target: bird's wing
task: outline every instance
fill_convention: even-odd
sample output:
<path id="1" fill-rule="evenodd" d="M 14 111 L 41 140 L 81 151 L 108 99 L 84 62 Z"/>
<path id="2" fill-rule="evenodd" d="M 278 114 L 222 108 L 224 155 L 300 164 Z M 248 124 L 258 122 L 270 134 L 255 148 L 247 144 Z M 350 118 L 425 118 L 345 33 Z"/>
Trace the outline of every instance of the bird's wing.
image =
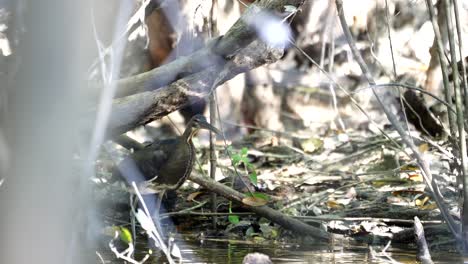
<path id="1" fill-rule="evenodd" d="M 168 147 L 172 147 L 176 145 L 178 141 L 178 139 L 170 138 L 172 139 L 157 140 L 147 147 L 150 148 L 155 148 L 159 149 Z"/>
<path id="2" fill-rule="evenodd" d="M 118 165 L 119 174 L 125 178 L 129 182 L 134 181 L 138 183 L 154 179 L 158 174 L 161 167 L 166 164 L 169 158 L 169 154 L 174 150 L 177 143 L 177 140 L 164 140 L 162 141 L 157 141 L 145 147 L 144 149 L 137 151 L 126 158 Z"/>

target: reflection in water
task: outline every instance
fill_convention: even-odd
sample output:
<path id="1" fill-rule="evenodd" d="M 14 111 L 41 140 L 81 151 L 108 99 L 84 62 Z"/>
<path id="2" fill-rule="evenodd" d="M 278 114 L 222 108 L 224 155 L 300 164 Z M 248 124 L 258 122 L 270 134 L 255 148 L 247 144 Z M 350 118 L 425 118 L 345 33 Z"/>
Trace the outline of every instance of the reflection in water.
<path id="1" fill-rule="evenodd" d="M 180 250 L 183 257 L 183 263 L 210 263 L 233 264 L 242 263 L 243 257 L 249 253 L 257 252 L 269 255 L 274 264 L 281 263 L 351 263 L 355 264 L 366 263 L 420 263 L 416 261 L 416 250 L 415 246 L 410 244 L 396 245 L 392 245 L 386 252 L 389 257 L 395 261 L 393 262 L 388 258 L 382 257 L 372 258 L 368 244 L 351 241 L 337 242 L 332 246 L 323 245 L 318 246 L 312 242 L 306 242 L 298 244 L 285 244 L 280 242 L 276 242 L 268 245 L 248 240 L 235 240 L 227 241 L 223 239 L 205 239 L 203 243 L 192 234 L 180 236 L 176 239 L 176 243 Z M 431 252 L 434 263 L 463 263 L 460 257 L 456 252 L 452 253 L 438 249 L 440 250 Z M 108 241 L 103 241 L 103 243 L 98 251 L 104 259 L 104 263 L 122 263 L 121 260 L 117 260 L 107 245 Z M 145 238 L 140 236 L 137 240 L 135 259 L 140 261 L 148 251 L 148 244 Z M 162 253 L 157 250 L 153 250 L 150 259 L 144 263 L 168 263 Z M 379 254 L 385 246 L 384 245 L 376 245 L 372 248 Z M 96 263 L 103 263 L 100 260 Z M 124 250 L 123 246 L 120 250 Z"/>
<path id="2" fill-rule="evenodd" d="M 193 240 L 179 240 L 177 242 L 184 258 L 184 263 L 220 263 L 233 264 L 242 263 L 242 259 L 249 253 L 258 252 L 268 255 L 274 263 L 370 263 L 391 263 L 388 258 L 372 259 L 367 244 L 348 243 L 345 245 L 336 245 L 332 251 L 329 247 L 321 247 L 309 245 L 304 246 L 288 245 L 260 245 L 243 241 L 233 241 L 229 242 L 221 241 L 204 241 L 203 243 Z M 392 247 L 386 251 L 390 257 L 398 263 L 418 263 L 416 260 L 416 250 L 414 249 Z M 433 259 L 435 263 L 460 263 L 461 260 L 457 254 L 448 254 L 444 252 L 444 254 L 434 254 Z M 381 251 L 383 247 L 374 246 L 374 248 L 377 252 Z M 152 263 L 162 263 L 162 255 L 160 259 L 156 260 Z"/>

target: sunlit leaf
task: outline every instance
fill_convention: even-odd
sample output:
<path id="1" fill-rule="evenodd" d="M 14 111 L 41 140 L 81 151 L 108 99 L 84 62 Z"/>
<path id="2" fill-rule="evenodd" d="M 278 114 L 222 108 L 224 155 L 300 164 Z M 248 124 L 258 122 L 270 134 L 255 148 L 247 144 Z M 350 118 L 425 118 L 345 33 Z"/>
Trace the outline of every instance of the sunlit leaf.
<path id="1" fill-rule="evenodd" d="M 242 156 L 246 156 L 248 152 L 248 149 L 245 147 L 244 146 L 241 150 L 241 154 Z"/>
<path id="2" fill-rule="evenodd" d="M 430 198 L 427 196 L 426 196 L 422 199 L 416 199 L 415 201 L 415 205 L 419 207 L 421 207 L 425 206 L 427 202 L 428 202 Z"/>
<path id="3" fill-rule="evenodd" d="M 190 194 L 189 194 L 186 199 L 186 200 L 190 202 L 190 201 L 194 201 L 196 197 L 197 197 L 202 194 L 204 193 L 202 192 L 194 192 Z"/>
<path id="4" fill-rule="evenodd" d="M 231 224 L 235 225 L 239 223 L 240 222 L 239 218 L 240 217 L 236 215 L 232 215 L 232 203 L 229 203 L 229 208 L 228 210 L 231 215 L 228 216 L 228 220 Z"/>
<path id="5" fill-rule="evenodd" d="M 330 200 L 332 201 L 327 201 L 327 207 L 334 209 L 343 209 L 346 207 L 342 204 L 335 202 L 337 201 Z"/>
<path id="6" fill-rule="evenodd" d="M 322 149 L 324 145 L 324 141 L 322 139 L 318 138 L 310 138 L 306 140 L 305 140 L 300 143 L 301 147 L 304 151 L 308 153 L 312 153 Z"/>
<path id="7" fill-rule="evenodd" d="M 416 199 L 415 201 L 415 205 L 419 207 L 420 206 L 422 206 L 422 202 L 423 203 L 421 199 Z"/>
<path id="8" fill-rule="evenodd" d="M 238 215 L 230 215 L 229 214 L 228 219 L 231 224 L 235 224 L 234 225 L 239 223 L 240 222 L 239 217 Z"/>
<path id="9" fill-rule="evenodd" d="M 232 159 L 233 165 L 238 165 L 241 159 L 241 156 L 237 154 L 233 154 L 235 155 L 232 155 Z"/>
<path id="10" fill-rule="evenodd" d="M 438 208 L 436 203 L 431 203 L 427 204 L 423 206 L 420 207 L 421 210 L 433 210 Z"/>
<path id="11" fill-rule="evenodd" d="M 417 182 L 423 182 L 423 178 L 422 174 L 418 173 L 410 173 L 408 174 L 409 180 Z"/>
<path id="12" fill-rule="evenodd" d="M 242 201 L 244 204 L 255 207 L 258 206 L 262 206 L 268 203 L 269 199 L 269 196 L 266 195 L 261 193 L 256 193 L 250 194 L 250 193 L 245 195 L 248 197 L 243 198 Z"/>
<path id="13" fill-rule="evenodd" d="M 420 152 L 423 153 L 427 152 L 428 150 L 429 152 L 429 144 L 425 143 L 421 143 L 423 144 L 419 145 L 419 147 L 418 147 Z"/>
<path id="14" fill-rule="evenodd" d="M 120 226 L 119 228 L 120 230 L 119 236 L 122 241 L 128 244 L 131 244 L 133 240 L 132 237 L 132 235 L 128 228 Z"/>
<path id="15" fill-rule="evenodd" d="M 252 184 L 256 186 L 258 185 L 258 181 L 256 172 L 255 171 L 253 172 L 249 175 L 249 178 Z"/>
<path id="16" fill-rule="evenodd" d="M 262 199 L 269 201 L 271 198 L 270 196 L 264 193 L 258 192 L 254 192 L 253 191 L 252 196 L 257 198 Z"/>

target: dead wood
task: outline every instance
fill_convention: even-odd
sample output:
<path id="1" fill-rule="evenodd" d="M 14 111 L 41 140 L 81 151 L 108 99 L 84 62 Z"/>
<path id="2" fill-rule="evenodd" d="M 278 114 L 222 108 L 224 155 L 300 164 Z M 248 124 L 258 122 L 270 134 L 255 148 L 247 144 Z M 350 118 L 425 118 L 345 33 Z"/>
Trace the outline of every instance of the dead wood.
<path id="1" fill-rule="evenodd" d="M 290 217 L 267 206 L 252 207 L 244 204 L 244 207 L 257 214 L 270 220 L 275 223 L 280 225 L 284 228 L 292 231 L 300 235 L 309 236 L 323 240 L 329 239 L 329 234 L 323 230 L 307 224 L 299 220 Z M 193 174 L 188 178 L 192 181 L 214 192 L 227 198 L 227 199 L 236 201 L 242 203 L 242 199 L 246 197 L 245 195 L 216 182 L 211 179 Z"/>
<path id="2" fill-rule="evenodd" d="M 277 60 L 282 56 L 282 50 L 273 50 L 258 42 L 252 43 L 256 38 L 256 31 L 244 22 L 262 12 L 283 12 L 286 5 L 300 7 L 305 0 L 260 0 L 250 7 L 225 35 L 212 41 L 204 48 L 186 57 L 180 58 L 168 64 L 139 75 L 117 81 L 117 97 L 124 97 L 119 99 L 115 99 L 112 107 L 113 111 L 108 126 L 108 136 L 113 137 L 139 126 L 160 118 L 186 105 L 192 100 L 204 98 L 210 94 L 211 90 L 238 74 Z M 97 98 L 104 86 L 94 83 L 87 92 L 91 98 Z M 90 120 L 89 116 L 96 116 L 94 109 L 86 119 Z"/>
<path id="3" fill-rule="evenodd" d="M 424 230 L 423 226 L 418 217 L 414 217 L 414 225 L 416 242 L 418 246 L 418 252 L 417 257 L 422 263 L 426 264 L 433 263 L 430 253 L 427 241 L 424 234 Z"/>
<path id="4" fill-rule="evenodd" d="M 142 125 L 161 118 L 179 109 L 194 100 L 205 98 L 209 95 L 212 89 L 232 78 L 238 74 L 262 65 L 276 61 L 282 56 L 282 50 L 268 48 L 265 44 L 258 42 L 254 42 L 239 54 L 220 68 L 216 66 L 208 68 L 201 72 L 188 76 L 169 85 L 153 91 L 145 92 L 113 100 L 112 113 L 109 120 L 107 136 L 111 137 L 116 136 Z"/>

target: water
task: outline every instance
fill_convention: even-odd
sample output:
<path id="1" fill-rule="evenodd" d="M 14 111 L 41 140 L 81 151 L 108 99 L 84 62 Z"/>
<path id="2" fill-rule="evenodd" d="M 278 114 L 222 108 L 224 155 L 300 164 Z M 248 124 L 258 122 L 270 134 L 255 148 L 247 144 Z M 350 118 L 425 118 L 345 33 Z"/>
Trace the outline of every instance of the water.
<path id="1" fill-rule="evenodd" d="M 241 263 L 244 256 L 249 253 L 258 252 L 268 255 L 272 259 L 273 263 L 294 263 L 294 264 L 307 263 L 393 263 L 412 263 L 420 263 L 416 261 L 416 250 L 399 247 L 390 247 L 386 252 L 388 257 L 380 256 L 373 258 L 370 252 L 370 247 L 366 244 L 361 244 L 353 242 L 345 245 L 334 245 L 333 247 L 306 245 L 307 246 L 291 245 L 260 245 L 244 241 L 231 241 L 211 240 L 202 242 L 191 240 L 178 240 L 177 243 L 181 251 L 185 263 L 221 263 L 232 264 Z M 433 254 L 434 263 L 462 263 L 461 258 L 455 253 L 440 252 Z M 383 247 L 377 246 L 373 249 L 378 252 L 382 251 Z M 163 263 L 161 258 L 152 263 Z"/>

